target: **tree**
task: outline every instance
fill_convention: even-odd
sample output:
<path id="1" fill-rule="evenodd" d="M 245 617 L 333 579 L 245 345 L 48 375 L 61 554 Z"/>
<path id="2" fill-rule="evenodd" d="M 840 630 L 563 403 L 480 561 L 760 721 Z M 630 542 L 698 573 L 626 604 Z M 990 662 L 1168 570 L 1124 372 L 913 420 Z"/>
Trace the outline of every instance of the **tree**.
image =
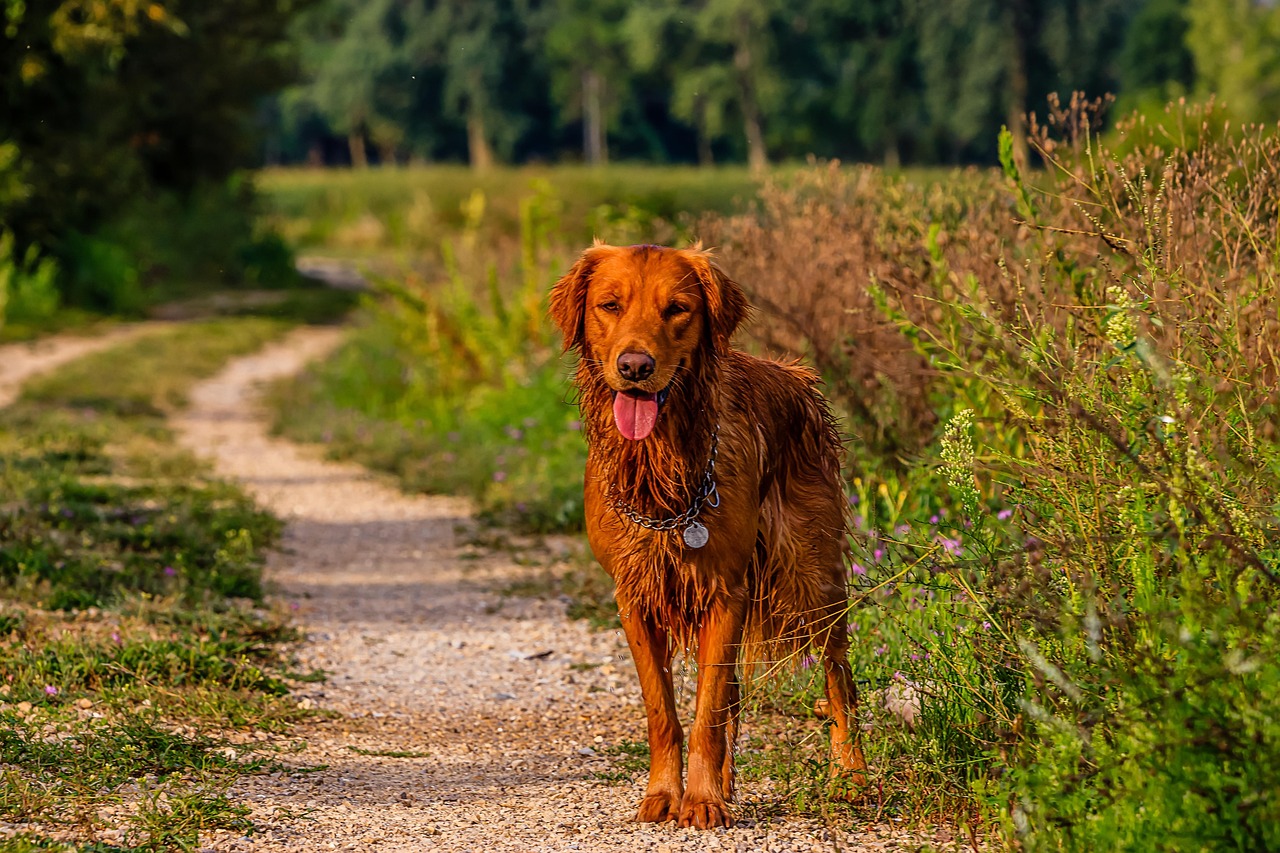
<path id="1" fill-rule="evenodd" d="M 288 80 L 294 68 L 285 46 L 289 18 L 305 4 L 299 0 L 221 0 L 217 3 L 178 4 L 169 0 L 0 0 L 0 82 L 7 108 L 0 112 L 0 142 L 16 146 L 21 159 L 25 195 L 0 213 L 22 244 L 56 245 L 71 230 L 89 231 L 139 194 L 157 189 L 187 192 L 202 182 L 221 181 L 236 169 L 251 164 L 256 153 L 253 123 L 259 100 Z"/>
<path id="2" fill-rule="evenodd" d="M 496 161 L 495 151 L 508 156 L 530 121 L 518 101 L 523 90 L 517 81 L 528 76 L 532 62 L 526 51 L 531 16 L 513 0 L 437 0 L 433 2 L 411 2 L 405 18 L 406 46 L 410 63 L 416 67 L 437 65 L 442 71 L 442 103 L 446 114 L 465 123 L 470 164 L 477 170 L 487 169 Z"/>
<path id="3" fill-rule="evenodd" d="M 586 163 L 601 164 L 608 160 L 607 129 L 618 117 L 629 75 L 622 26 L 629 4 L 623 0 L 554 0 L 545 10 L 540 34 L 542 49 L 550 64 L 554 99 L 560 106 L 562 116 L 567 119 L 581 118 L 583 126 L 583 152 Z"/>
<path id="4" fill-rule="evenodd" d="M 766 117 L 780 106 L 784 86 L 775 66 L 777 29 L 781 26 L 782 0 L 700 0 L 688 4 L 673 0 L 657 0 L 635 6 L 625 25 L 636 68 L 646 71 L 671 56 L 671 64 L 680 70 L 673 78 L 672 112 L 698 129 L 700 160 L 710 159 L 710 140 L 723 133 L 729 115 L 735 113 L 742 124 L 748 162 L 753 170 L 763 170 L 768 162 L 765 134 Z"/>
<path id="5" fill-rule="evenodd" d="M 1136 15 L 1127 31 L 1121 55 L 1119 76 L 1122 90 L 1132 95 L 1151 92 L 1163 101 L 1187 93 L 1194 83 L 1195 68 L 1191 53 L 1187 46 L 1188 18 L 1188 0 L 1149 0 Z"/>
<path id="6" fill-rule="evenodd" d="M 1197 84 L 1201 91 L 1219 95 L 1230 113 L 1245 121 L 1273 121 L 1280 117 L 1280 7 L 1272 3 L 1256 3 L 1249 0 L 1190 0 L 1187 11 L 1188 19 L 1187 43 L 1195 61 Z"/>
<path id="7" fill-rule="evenodd" d="M 1132 8 L 1122 0 L 959 0 L 941 5 L 914 0 L 920 30 L 920 61 L 926 106 L 941 146 L 955 160 L 990 154 L 993 127 L 1008 125 L 1015 139 L 1015 157 L 1026 160 L 1026 146 L 1023 116 L 1051 92 L 1084 91 L 1098 95 L 1116 89 L 1117 59 Z"/>
<path id="8" fill-rule="evenodd" d="M 786 81 L 785 118 L 774 123 L 777 145 L 800 156 L 811 153 L 850 158 L 873 158 L 895 167 L 925 129 L 921 84 L 917 61 L 918 43 L 917 26 L 909 0 L 811 0 L 795 8 L 781 34 L 779 45 L 779 73 Z"/>
<path id="9" fill-rule="evenodd" d="M 395 66 L 398 56 L 384 26 L 387 16 L 394 13 L 394 0 L 372 0 L 362 3 L 351 0 L 339 0 L 320 7 L 299 22 L 299 29 L 307 34 L 299 40 L 309 80 L 307 85 L 295 88 L 285 96 L 286 108 L 295 120 L 311 111 L 322 116 L 332 130 L 346 138 L 352 165 L 357 168 L 367 167 L 366 139 L 376 126 L 383 131 L 379 140 L 384 148 L 395 146 L 395 119 L 379 113 L 376 96 L 378 82 Z"/>

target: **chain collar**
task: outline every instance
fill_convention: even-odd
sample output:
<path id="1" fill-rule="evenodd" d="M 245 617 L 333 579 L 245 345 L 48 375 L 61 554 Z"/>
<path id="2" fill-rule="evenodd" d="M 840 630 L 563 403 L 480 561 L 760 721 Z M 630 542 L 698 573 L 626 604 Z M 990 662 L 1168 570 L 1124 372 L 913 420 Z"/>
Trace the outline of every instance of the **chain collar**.
<path id="1" fill-rule="evenodd" d="M 688 508 L 678 515 L 660 519 L 643 515 L 628 503 L 614 496 L 615 488 L 612 482 L 608 485 L 607 495 L 609 502 L 616 511 L 635 524 L 646 529 L 657 531 L 667 531 L 684 530 L 694 524 L 704 506 L 718 507 L 720 502 L 717 486 L 714 475 L 718 444 L 718 424 L 712 432 L 710 455 L 703 479 Z"/>

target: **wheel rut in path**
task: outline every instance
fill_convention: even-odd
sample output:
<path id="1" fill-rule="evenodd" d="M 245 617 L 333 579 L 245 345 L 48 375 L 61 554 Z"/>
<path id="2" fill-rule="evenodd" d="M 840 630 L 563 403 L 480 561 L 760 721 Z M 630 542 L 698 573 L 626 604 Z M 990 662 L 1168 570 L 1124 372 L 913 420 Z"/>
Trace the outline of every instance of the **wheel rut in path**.
<path id="1" fill-rule="evenodd" d="M 862 850 L 917 849 L 906 837 L 875 829 L 844 834 L 804 820 L 705 833 L 630 822 L 643 792 L 643 778 L 612 785 L 599 777 L 613 765 L 605 750 L 623 739 L 644 742 L 643 709 L 624 641 L 616 631 L 595 632 L 564 617 L 564 602 L 504 596 L 502 590 L 543 570 L 518 565 L 512 557 L 467 545 L 470 505 L 456 498 L 405 495 L 359 466 L 322 460 L 318 450 L 271 437 L 255 398 L 261 383 L 291 375 L 340 344 L 342 330 L 303 328 L 254 355 L 236 360 L 219 375 L 193 388 L 189 409 L 174 423 L 184 444 L 212 461 L 218 474 L 238 480 L 286 523 L 283 545 L 268 562 L 268 582 L 291 607 L 306 638 L 297 650 L 300 670 L 323 669 L 328 679 L 294 695 L 300 703 L 329 713 L 294 730 L 307 747 L 282 759 L 290 770 L 238 782 L 231 795 L 251 807 L 256 831 L 250 836 L 219 835 L 206 842 L 216 850 L 432 850 L 493 851 Z M 746 785 L 747 798 L 768 797 L 767 789 Z"/>

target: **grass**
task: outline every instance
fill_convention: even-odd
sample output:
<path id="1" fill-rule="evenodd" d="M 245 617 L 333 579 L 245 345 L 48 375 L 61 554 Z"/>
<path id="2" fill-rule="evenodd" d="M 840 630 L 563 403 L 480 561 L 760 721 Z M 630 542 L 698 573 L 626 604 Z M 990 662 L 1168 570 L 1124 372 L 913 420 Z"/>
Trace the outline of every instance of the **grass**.
<path id="1" fill-rule="evenodd" d="M 360 257 L 389 253 L 402 259 L 415 259 L 424 252 L 436 257 L 444 240 L 466 230 L 477 231 L 490 244 L 519 238 L 523 200 L 536 196 L 552 198 L 560 234 L 572 244 L 587 244 L 593 236 L 610 231 L 649 229 L 655 220 L 666 223 L 660 230 L 674 229 L 683 220 L 705 211 L 728 213 L 743 207 L 754 195 L 758 184 L 743 167 L 702 168 L 613 165 L 602 168 L 562 166 L 552 167 L 499 168 L 480 174 L 461 166 L 430 166 L 368 170 L 282 169 L 260 172 L 257 184 L 262 194 L 267 222 L 299 250 Z"/>
<path id="2" fill-rule="evenodd" d="M 57 370 L 28 384 L 18 402 L 0 412 L 0 776 L 0 821 L 25 826 L 5 849 L 38 849 L 73 842 L 85 849 L 193 849 L 213 831 L 248 833 L 247 811 L 225 793 L 237 777 L 273 766 L 271 732 L 282 734 L 303 713 L 287 697 L 293 677 L 280 645 L 296 638 L 286 616 L 262 603 L 262 554 L 278 537 L 279 525 L 235 486 L 212 477 L 204 464 L 174 444 L 163 417 L 182 407 L 191 384 L 216 372 L 230 358 L 251 352 L 288 330 L 293 320 L 242 316 L 170 326 Z"/>

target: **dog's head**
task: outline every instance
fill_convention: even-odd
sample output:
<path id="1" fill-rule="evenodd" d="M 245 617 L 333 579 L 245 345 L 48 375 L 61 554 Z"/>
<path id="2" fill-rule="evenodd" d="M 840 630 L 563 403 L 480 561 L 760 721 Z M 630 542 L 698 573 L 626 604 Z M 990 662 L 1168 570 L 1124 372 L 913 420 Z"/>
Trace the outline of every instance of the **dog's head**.
<path id="1" fill-rule="evenodd" d="M 681 250 L 652 246 L 617 247 L 597 244 L 588 249 L 551 291 L 550 313 L 564 336 L 564 348 L 577 350 L 590 368 L 598 371 L 614 396 L 614 418 L 620 432 L 627 438 L 641 440 L 651 433 L 662 405 L 678 386 L 680 373 L 728 352 L 732 335 L 747 313 L 748 305 L 741 288 L 723 273 L 700 246 Z"/>

